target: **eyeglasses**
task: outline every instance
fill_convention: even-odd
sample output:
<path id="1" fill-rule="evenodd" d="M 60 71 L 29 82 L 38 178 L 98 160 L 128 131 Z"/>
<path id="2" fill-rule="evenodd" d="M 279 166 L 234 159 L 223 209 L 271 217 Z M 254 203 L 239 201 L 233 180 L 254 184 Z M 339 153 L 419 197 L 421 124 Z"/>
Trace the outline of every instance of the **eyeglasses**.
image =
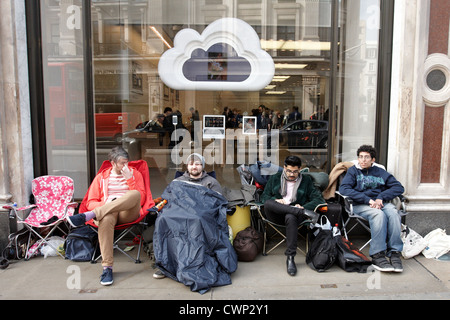
<path id="1" fill-rule="evenodd" d="M 366 160 L 370 160 L 373 158 L 371 156 L 367 155 L 363 156 L 361 155 L 357 157 L 362 160 L 362 159 Z"/>
<path id="2" fill-rule="evenodd" d="M 286 173 L 288 174 L 292 174 L 296 175 L 299 174 L 299 170 L 294 170 L 294 171 L 287 169 L 285 169 Z"/>

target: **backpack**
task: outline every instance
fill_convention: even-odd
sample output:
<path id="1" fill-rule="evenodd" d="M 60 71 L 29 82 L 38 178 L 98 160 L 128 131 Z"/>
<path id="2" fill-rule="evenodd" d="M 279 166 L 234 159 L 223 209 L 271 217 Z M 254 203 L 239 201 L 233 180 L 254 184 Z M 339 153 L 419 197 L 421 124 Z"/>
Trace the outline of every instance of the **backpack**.
<path id="1" fill-rule="evenodd" d="M 239 261 L 249 262 L 254 260 L 258 254 L 262 253 L 264 239 L 262 234 L 251 227 L 247 227 L 247 228 L 238 232 L 233 242 L 233 246 L 236 252 Z"/>
<path id="2" fill-rule="evenodd" d="M 339 203 L 331 202 L 327 202 L 327 210 L 326 215 L 327 217 L 330 222 L 331 226 L 336 226 L 336 224 L 339 228 L 342 227 L 342 205 Z"/>
<path id="3" fill-rule="evenodd" d="M 306 255 L 306 263 L 314 270 L 321 272 L 325 271 L 331 267 L 336 260 L 337 256 L 337 249 L 332 230 L 329 227 L 330 224 L 326 216 L 322 216 L 321 219 L 324 218 L 328 221 L 324 224 L 316 224 L 317 229 L 314 233 L 315 237 L 311 244 L 310 243 L 309 249 Z"/>
<path id="4" fill-rule="evenodd" d="M 65 258 L 74 261 L 91 261 L 95 251 L 97 245 L 98 239 L 97 233 L 88 226 L 84 226 L 72 230 L 68 235 L 65 242 L 64 246 L 65 252 Z"/>
<path id="5" fill-rule="evenodd" d="M 27 228 L 23 228 L 11 234 L 8 237 L 8 243 L 4 250 L 2 255 L 5 259 L 12 260 L 19 260 L 25 257 L 27 248 L 28 241 L 30 237 L 30 232 Z M 30 245 L 35 242 L 35 238 L 32 234 L 30 241 Z"/>
<path id="6" fill-rule="evenodd" d="M 342 236 L 335 236 L 334 239 L 336 243 L 338 254 L 336 262 L 341 268 L 347 272 L 354 272 L 363 273 L 367 272 L 367 268 L 372 264 L 371 260 L 364 255 L 355 245 Z"/>

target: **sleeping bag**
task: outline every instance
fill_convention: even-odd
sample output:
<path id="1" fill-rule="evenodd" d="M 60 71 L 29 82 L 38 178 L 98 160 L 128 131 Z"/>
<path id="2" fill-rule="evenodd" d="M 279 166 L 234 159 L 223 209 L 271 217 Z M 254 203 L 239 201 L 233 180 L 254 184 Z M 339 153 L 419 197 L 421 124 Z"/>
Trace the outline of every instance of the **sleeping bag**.
<path id="1" fill-rule="evenodd" d="M 183 181 L 173 180 L 162 194 L 162 198 L 168 201 L 156 220 L 153 240 L 155 260 L 163 274 L 190 287 L 192 291 L 203 293 L 207 292 L 211 287 L 231 284 L 231 275 L 237 268 L 237 255 L 229 240 L 228 227 L 226 216 L 227 200 L 220 194 L 203 186 Z"/>

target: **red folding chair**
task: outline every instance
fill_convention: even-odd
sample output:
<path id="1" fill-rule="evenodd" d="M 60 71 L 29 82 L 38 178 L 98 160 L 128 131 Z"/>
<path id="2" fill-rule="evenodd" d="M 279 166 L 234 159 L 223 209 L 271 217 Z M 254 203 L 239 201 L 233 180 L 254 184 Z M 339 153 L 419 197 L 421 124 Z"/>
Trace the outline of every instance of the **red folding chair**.
<path id="1" fill-rule="evenodd" d="M 142 244 L 142 233 L 146 225 L 145 220 L 146 217 L 149 212 L 148 209 L 152 208 L 155 204 L 154 200 L 153 200 L 150 188 L 150 181 L 148 165 L 144 160 L 128 161 L 128 166 L 139 171 L 143 176 L 146 195 L 145 203 L 141 208 L 139 217 L 134 221 L 129 223 L 117 225 L 115 226 L 115 230 L 121 232 L 115 235 L 113 247 L 128 257 L 136 263 L 141 263 L 140 255 Z M 118 245 L 121 240 L 129 234 L 133 235 L 134 239 L 138 239 L 138 251 L 136 259 L 132 257 L 122 249 Z M 79 212 L 82 213 L 89 211 L 86 206 L 89 189 L 86 194 L 80 205 Z M 112 166 L 110 161 L 104 161 L 98 172 L 99 173 L 106 169 L 110 168 Z M 86 223 L 96 231 L 98 227 L 92 219 Z M 97 258 L 95 252 L 90 263 L 94 263 L 101 257 L 101 253 Z M 136 228 L 138 232 L 135 232 Z"/>

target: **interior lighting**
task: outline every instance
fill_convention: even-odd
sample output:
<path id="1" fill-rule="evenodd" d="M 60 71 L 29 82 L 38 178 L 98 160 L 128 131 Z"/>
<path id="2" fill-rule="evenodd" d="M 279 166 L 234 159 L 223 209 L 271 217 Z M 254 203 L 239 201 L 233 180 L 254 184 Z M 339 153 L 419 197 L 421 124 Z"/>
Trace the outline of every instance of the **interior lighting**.
<path id="1" fill-rule="evenodd" d="M 172 47 L 164 38 L 161 34 L 154 26 L 150 26 L 150 28 L 160 39 L 170 50 Z"/>
<path id="2" fill-rule="evenodd" d="M 301 40 L 294 41 L 290 40 L 289 41 L 281 40 L 267 40 L 261 39 L 261 48 L 264 50 L 296 50 L 301 51 L 306 50 L 310 50 L 331 51 L 331 42 L 323 41 Z"/>
<path id="3" fill-rule="evenodd" d="M 275 68 L 278 69 L 303 69 L 308 65 L 306 64 L 293 64 L 281 63 L 277 63 L 276 65 L 275 63 Z"/>
<path id="4" fill-rule="evenodd" d="M 267 91 L 266 94 L 279 95 L 285 94 L 287 92 L 285 91 Z"/>

